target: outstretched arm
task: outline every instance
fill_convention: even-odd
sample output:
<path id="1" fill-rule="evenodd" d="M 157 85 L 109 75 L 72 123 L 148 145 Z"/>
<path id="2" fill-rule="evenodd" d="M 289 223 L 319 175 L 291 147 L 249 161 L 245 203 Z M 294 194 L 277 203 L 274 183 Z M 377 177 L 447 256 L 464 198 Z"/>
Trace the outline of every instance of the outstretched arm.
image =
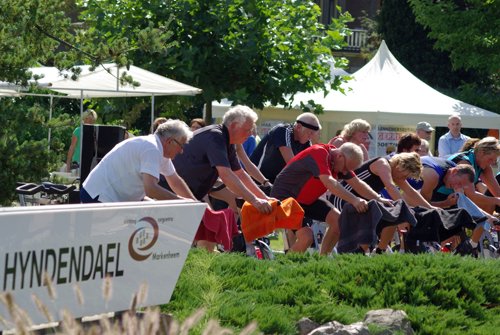
<path id="1" fill-rule="evenodd" d="M 319 178 L 324 185 L 334 195 L 348 202 L 353 205 L 358 212 L 366 212 L 368 208 L 368 204 L 367 201 L 354 195 L 354 194 L 348 191 L 336 180 L 332 176 L 328 175 L 320 175 Z"/>
<path id="2" fill-rule="evenodd" d="M 265 195 L 253 182 L 246 172 L 240 169 L 238 174 L 244 178 L 240 180 L 239 176 L 228 167 L 218 166 L 216 168 L 221 179 L 226 186 L 231 191 L 238 196 L 242 197 L 246 201 L 250 203 L 262 213 L 270 213 L 272 209 L 270 204 L 269 204 Z M 251 186 L 248 188 L 245 186 Z"/>
<path id="3" fill-rule="evenodd" d="M 172 192 L 166 189 L 158 184 L 159 179 L 151 175 L 146 173 L 142 173 L 143 184 L 146 196 L 152 199 L 163 200 L 186 199 L 181 196 L 179 196 Z"/>
<path id="4" fill-rule="evenodd" d="M 250 176 L 257 181 L 262 184 L 269 182 L 261 172 L 249 158 L 241 144 L 236 144 L 236 150 L 238 157 L 241 161 L 242 162 L 245 169 Z"/>
<path id="5" fill-rule="evenodd" d="M 166 180 L 170 187 L 176 194 L 181 196 L 185 198 L 190 198 L 194 200 L 197 200 L 183 179 L 175 172 L 175 173 L 169 176 L 165 176 Z"/>

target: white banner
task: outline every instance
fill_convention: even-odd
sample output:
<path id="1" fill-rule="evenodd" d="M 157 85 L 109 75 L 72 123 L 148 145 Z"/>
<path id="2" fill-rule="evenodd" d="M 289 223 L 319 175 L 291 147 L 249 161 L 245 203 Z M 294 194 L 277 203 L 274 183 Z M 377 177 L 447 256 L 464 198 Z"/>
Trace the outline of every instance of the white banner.
<path id="1" fill-rule="evenodd" d="M 139 307 L 163 304 L 169 301 L 207 204 L 181 201 L 156 201 L 152 202 L 142 202 L 0 208 L 0 223 L 2 231 L 0 238 L 0 284 L 3 293 L 11 292 L 15 301 L 29 316 L 34 324 L 48 322 L 32 301 L 34 294 L 46 305 L 54 320 L 60 320 L 60 312 L 65 308 L 77 317 L 129 309 L 132 297 L 143 283 L 148 287 L 148 298 Z M 45 271 L 51 276 L 57 298 L 51 299 L 43 280 Z M 0 324 L 0 330 L 12 328 L 10 317 L 6 307 L 0 303 L 0 316 L 9 322 Z M 106 277 L 111 279 L 113 293 L 107 302 L 104 297 L 102 288 Z M 84 299 L 83 305 L 79 304 L 75 291 L 75 286 L 79 287 Z"/>

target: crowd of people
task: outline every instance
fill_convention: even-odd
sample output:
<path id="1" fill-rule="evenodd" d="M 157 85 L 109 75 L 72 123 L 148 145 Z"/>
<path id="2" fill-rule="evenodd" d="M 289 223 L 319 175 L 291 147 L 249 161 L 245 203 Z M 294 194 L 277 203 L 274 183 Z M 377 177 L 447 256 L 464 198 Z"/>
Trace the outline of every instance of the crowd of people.
<path id="1" fill-rule="evenodd" d="M 452 115 L 448 120 L 449 132 L 439 138 L 438 155 L 432 156 L 429 144 L 435 129 L 427 122 L 418 123 L 414 132 L 402 135 L 394 152 L 382 157 L 369 157 L 370 134 L 371 126 L 366 120 L 356 119 L 345 125 L 340 134 L 325 143 L 320 143 L 319 136 L 322 127 L 318 118 L 312 113 L 301 113 L 292 124 L 278 124 L 260 139 L 256 134 L 257 115 L 250 107 L 238 105 L 225 112 L 221 124 L 206 125 L 202 119 L 194 119 L 189 126 L 180 120 L 156 119 L 150 135 L 133 137 L 116 145 L 89 174 L 80 190 L 82 202 L 101 202 L 182 199 L 207 202 L 211 207 L 214 199 L 222 200 L 238 215 L 238 199 L 244 200 L 265 216 L 272 212 L 270 201 L 293 197 L 306 213 L 301 229 L 286 232 L 291 252 L 304 252 L 315 242 L 311 224 L 316 221 L 325 222 L 328 228 L 322 239 L 319 253 L 329 255 L 337 244 L 343 252 L 380 253 L 390 251 L 396 242 L 401 251 L 405 248 L 404 239 L 434 239 L 461 254 L 476 254 L 481 235 L 496 224 L 500 206 L 499 174 L 495 175 L 493 169 L 500 155 L 500 144 L 496 138 L 488 137 L 474 141 L 461 133 L 461 121 L 459 115 Z M 468 210 L 456 206 L 465 197 L 480 213 L 466 222 L 463 212 Z M 428 218 L 437 214 L 440 220 L 432 237 L 418 229 L 436 222 Z M 217 241 L 199 240 L 196 245 L 213 251 Z M 466 227 L 471 229 L 470 237 L 464 233 Z"/>

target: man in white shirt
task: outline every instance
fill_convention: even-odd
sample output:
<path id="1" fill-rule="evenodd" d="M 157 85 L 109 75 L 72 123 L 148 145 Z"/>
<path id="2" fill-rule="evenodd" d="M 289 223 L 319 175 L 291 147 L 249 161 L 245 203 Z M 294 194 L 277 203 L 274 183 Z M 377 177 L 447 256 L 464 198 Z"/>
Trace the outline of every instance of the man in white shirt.
<path id="1" fill-rule="evenodd" d="M 153 135 L 133 137 L 117 144 L 99 163 L 90 173 L 84 182 L 80 191 L 81 202 L 107 202 L 140 201 L 146 198 L 161 200 L 195 198 L 184 181 L 177 173 L 171 160 L 179 153 L 183 151 L 183 147 L 192 138 L 192 133 L 187 125 L 179 120 L 169 120 L 159 126 Z M 158 184 L 160 173 L 164 175 L 173 193 Z"/>
<path id="2" fill-rule="evenodd" d="M 455 113 L 448 118 L 448 124 L 449 132 L 441 136 L 438 143 L 438 149 L 439 157 L 447 157 L 452 154 L 459 152 L 463 145 L 470 137 L 462 134 L 461 131 L 462 126 L 461 117 Z"/>

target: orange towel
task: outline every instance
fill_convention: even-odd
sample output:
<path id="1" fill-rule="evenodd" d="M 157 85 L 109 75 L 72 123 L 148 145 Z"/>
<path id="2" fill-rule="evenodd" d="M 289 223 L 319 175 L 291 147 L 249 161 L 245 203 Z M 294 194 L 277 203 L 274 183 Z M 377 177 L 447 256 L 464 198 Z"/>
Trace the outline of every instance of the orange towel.
<path id="1" fill-rule="evenodd" d="M 302 226 L 302 222 L 304 215 L 304 211 L 296 200 L 292 198 L 288 198 L 282 201 L 270 200 L 269 202 L 272 207 L 272 214 L 261 214 L 257 209 L 247 202 L 245 202 L 241 210 L 241 227 L 246 241 L 249 242 L 257 238 L 265 236 L 279 228 L 292 229 L 300 229 Z"/>

